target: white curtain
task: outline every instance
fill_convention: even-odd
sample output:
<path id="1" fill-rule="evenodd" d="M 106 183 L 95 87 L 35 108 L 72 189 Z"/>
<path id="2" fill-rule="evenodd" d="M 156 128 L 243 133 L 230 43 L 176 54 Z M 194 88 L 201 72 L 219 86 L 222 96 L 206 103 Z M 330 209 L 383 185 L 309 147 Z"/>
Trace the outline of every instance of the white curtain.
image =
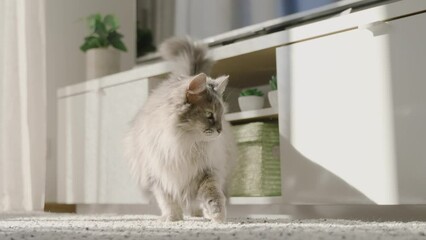
<path id="1" fill-rule="evenodd" d="M 11 211 L 33 211 L 42 210 L 44 205 L 46 144 L 46 103 L 45 28 L 45 0 L 0 0 L 0 212 Z"/>

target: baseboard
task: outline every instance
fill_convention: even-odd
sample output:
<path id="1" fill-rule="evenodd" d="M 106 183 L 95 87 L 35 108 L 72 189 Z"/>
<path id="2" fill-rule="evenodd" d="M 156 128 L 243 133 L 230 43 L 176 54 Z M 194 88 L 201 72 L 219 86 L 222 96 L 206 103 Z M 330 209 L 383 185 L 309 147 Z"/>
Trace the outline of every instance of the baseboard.
<path id="1" fill-rule="evenodd" d="M 76 204 L 67 204 L 49 203 L 45 203 L 44 210 L 45 212 L 62 213 L 75 213 L 77 212 L 77 208 Z"/>

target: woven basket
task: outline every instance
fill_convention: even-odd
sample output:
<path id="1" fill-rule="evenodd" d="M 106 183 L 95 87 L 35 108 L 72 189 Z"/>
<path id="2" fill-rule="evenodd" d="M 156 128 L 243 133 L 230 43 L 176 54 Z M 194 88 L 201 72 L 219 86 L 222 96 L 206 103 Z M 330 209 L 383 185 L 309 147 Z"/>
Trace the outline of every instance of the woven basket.
<path id="1" fill-rule="evenodd" d="M 278 125 L 272 123 L 255 122 L 241 125 L 233 126 L 233 130 L 237 141 L 239 150 L 238 159 L 238 163 L 233 176 L 230 188 L 230 192 L 231 196 L 281 196 L 281 180 L 280 171 L 279 148 L 279 136 Z"/>

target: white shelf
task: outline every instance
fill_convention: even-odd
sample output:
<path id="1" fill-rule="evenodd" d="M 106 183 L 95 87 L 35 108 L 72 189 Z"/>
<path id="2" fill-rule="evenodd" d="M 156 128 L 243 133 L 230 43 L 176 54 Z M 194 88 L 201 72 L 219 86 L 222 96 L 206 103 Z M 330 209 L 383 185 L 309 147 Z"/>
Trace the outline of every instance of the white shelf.
<path id="1" fill-rule="evenodd" d="M 274 197 L 230 197 L 229 200 L 229 204 L 234 205 L 255 205 L 278 204 L 283 203 L 283 199 L 281 196 L 278 196 Z"/>
<path id="2" fill-rule="evenodd" d="M 225 119 L 230 122 L 235 122 L 248 120 L 269 119 L 277 119 L 278 117 L 278 111 L 272 108 L 263 108 L 265 109 L 247 111 L 231 113 L 225 115 Z"/>

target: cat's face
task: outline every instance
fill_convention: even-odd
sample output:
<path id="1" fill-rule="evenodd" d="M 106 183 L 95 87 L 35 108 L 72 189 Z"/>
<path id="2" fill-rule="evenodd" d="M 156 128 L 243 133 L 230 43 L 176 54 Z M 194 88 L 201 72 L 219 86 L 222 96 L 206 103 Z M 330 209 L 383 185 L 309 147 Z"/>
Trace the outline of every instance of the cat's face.
<path id="1" fill-rule="evenodd" d="M 218 136 L 219 136 L 222 130 L 223 107 L 221 102 L 214 96 L 209 96 L 204 99 L 200 100 L 197 104 L 193 104 L 186 114 L 182 117 L 187 126 L 186 127 L 199 136 L 207 140 L 209 139 L 213 139 Z"/>
<path id="2" fill-rule="evenodd" d="M 207 79 L 205 74 L 199 74 L 193 78 L 189 85 L 186 95 L 188 103 L 191 105 L 186 113 L 181 116 L 181 122 L 187 130 L 189 130 L 197 135 L 204 140 L 212 140 L 219 136 L 222 131 L 222 120 L 224 116 L 224 108 L 222 100 L 222 95 L 228 81 L 228 77 L 221 77 L 215 80 Z"/>

